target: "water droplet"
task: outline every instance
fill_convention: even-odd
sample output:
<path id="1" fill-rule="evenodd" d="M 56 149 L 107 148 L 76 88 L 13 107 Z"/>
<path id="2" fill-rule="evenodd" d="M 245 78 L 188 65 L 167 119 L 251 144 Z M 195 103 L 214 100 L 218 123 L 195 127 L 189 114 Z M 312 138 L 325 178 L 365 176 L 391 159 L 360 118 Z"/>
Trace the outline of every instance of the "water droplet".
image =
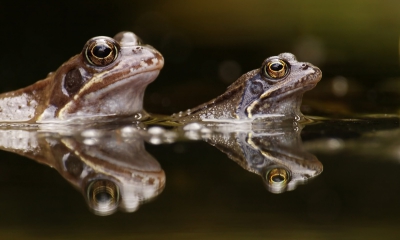
<path id="1" fill-rule="evenodd" d="M 97 139 L 93 138 L 86 138 L 88 139 L 84 139 L 83 142 L 86 146 L 87 145 L 91 146 L 96 144 L 97 143 Z"/>
<path id="2" fill-rule="evenodd" d="M 134 116 L 135 119 L 138 120 L 142 119 L 142 114 L 140 113 L 136 113 Z"/>
<path id="3" fill-rule="evenodd" d="M 153 137 L 150 138 L 149 142 L 155 145 L 161 144 L 162 142 L 162 140 L 158 137 L 153 136 Z"/>

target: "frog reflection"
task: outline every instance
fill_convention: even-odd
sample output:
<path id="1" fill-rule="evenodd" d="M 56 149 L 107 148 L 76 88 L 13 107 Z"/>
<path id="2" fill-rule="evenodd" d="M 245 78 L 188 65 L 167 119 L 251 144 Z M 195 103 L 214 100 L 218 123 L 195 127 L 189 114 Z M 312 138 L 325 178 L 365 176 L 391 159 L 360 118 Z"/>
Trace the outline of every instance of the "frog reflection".
<path id="1" fill-rule="evenodd" d="M 300 126 L 294 128 L 289 126 L 274 127 L 268 130 L 264 129 L 256 130 L 253 125 L 252 130 L 229 132 L 224 131 L 219 134 L 212 134 L 206 141 L 228 155 L 229 157 L 245 169 L 261 176 L 265 185 L 270 192 L 277 193 L 293 190 L 300 184 L 304 183 L 310 179 L 319 175 L 323 169 L 322 165 L 315 156 L 303 150 L 300 136 L 301 128 Z"/>
<path id="2" fill-rule="evenodd" d="M 59 132 L 53 132 L 30 130 L 0 130 L 0 139 L 1 149 L 17 153 L 30 158 L 54 168 L 68 181 L 82 193 L 90 208 L 96 215 L 109 215 L 118 210 L 132 212 L 138 209 L 139 205 L 157 196 L 163 189 L 165 185 L 165 174 L 160 165 L 144 148 L 144 141 L 137 129 L 130 127 L 122 129 L 107 130 L 103 129 L 91 130 L 65 135 Z"/>

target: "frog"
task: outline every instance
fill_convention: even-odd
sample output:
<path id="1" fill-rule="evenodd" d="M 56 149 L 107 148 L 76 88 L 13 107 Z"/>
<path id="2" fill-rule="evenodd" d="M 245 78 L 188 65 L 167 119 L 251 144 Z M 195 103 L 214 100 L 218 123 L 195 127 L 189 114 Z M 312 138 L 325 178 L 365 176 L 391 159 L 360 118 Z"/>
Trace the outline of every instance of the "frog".
<path id="1" fill-rule="evenodd" d="M 315 87 L 322 77 L 322 71 L 317 67 L 307 62 L 299 62 L 292 53 L 282 53 L 276 56 L 271 56 L 264 60 L 260 68 L 247 72 L 240 77 L 232 84 L 227 89 L 223 94 L 207 102 L 189 110 L 173 114 L 171 118 L 175 121 L 183 123 L 202 121 L 220 121 L 243 120 L 252 120 L 262 118 L 300 119 L 304 116 L 300 111 L 303 93 Z"/>
<path id="2" fill-rule="evenodd" d="M 44 79 L 24 88 L 0 94 L 0 123 L 60 123 L 91 120 L 116 116 L 127 116 L 143 112 L 143 98 L 146 87 L 157 78 L 164 64 L 164 59 L 161 53 L 151 46 L 146 44 L 133 32 L 125 31 L 119 33 L 113 37 L 102 36 L 94 37 L 88 40 L 80 53 L 72 57 Z"/>

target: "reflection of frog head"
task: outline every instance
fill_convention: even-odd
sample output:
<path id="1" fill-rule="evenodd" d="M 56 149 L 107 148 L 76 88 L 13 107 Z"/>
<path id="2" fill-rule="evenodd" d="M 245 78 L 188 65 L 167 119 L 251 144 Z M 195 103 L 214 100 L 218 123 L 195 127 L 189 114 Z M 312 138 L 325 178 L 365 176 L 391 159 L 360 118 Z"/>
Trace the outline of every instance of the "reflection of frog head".
<path id="1" fill-rule="evenodd" d="M 269 191 L 276 193 L 280 193 L 289 190 L 294 190 L 298 184 L 303 183 L 312 178 L 318 175 L 322 172 L 323 166 L 314 155 L 311 154 L 302 150 L 300 146 L 297 144 L 298 140 L 297 138 L 291 139 L 287 143 L 288 137 L 278 136 L 268 136 L 260 134 L 250 134 L 247 136 L 242 136 L 246 140 L 240 143 L 246 160 L 246 169 L 247 169 L 260 175 Z M 291 137 L 295 137 L 297 135 L 285 132 Z"/>
<path id="2" fill-rule="evenodd" d="M 95 145 L 89 145 L 70 139 L 63 139 L 63 143 L 70 149 L 75 149 L 75 151 L 69 155 L 64 155 L 63 164 L 70 178 L 68 180 L 81 190 L 86 199 L 89 206 L 96 214 L 103 215 L 107 215 L 112 213 L 118 209 L 128 212 L 134 212 L 143 202 L 155 197 L 161 192 L 165 184 L 165 175 L 158 162 L 145 150 L 143 140 L 139 138 L 130 138 L 122 141 L 112 137 L 106 138 L 103 136 Z M 82 164 L 81 171 L 76 171 L 76 165 Z M 69 162 L 74 160 L 75 164 Z"/>
<path id="3" fill-rule="evenodd" d="M 296 129 L 290 127 L 266 129 L 259 131 L 248 130 L 236 132 L 234 129 L 232 132 L 225 131 L 221 134 L 215 133 L 206 141 L 219 149 L 245 169 L 261 176 L 268 190 L 274 193 L 279 193 L 290 190 L 294 190 L 298 184 L 304 183 L 308 180 L 318 176 L 322 171 L 323 167 L 316 157 L 302 149 L 300 136 L 301 126 Z"/>

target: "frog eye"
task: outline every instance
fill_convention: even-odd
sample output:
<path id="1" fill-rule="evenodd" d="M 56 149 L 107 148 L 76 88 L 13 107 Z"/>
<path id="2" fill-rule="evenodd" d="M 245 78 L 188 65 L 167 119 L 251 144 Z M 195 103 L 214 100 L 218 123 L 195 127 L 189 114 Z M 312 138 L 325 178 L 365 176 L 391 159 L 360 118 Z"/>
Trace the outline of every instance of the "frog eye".
<path id="1" fill-rule="evenodd" d="M 88 202 L 93 209 L 97 214 L 103 215 L 107 215 L 115 211 L 119 204 L 119 189 L 117 185 L 113 182 L 109 180 L 102 179 L 98 179 L 90 183 L 87 189 L 87 198 Z"/>
<path id="2" fill-rule="evenodd" d="M 84 51 L 86 59 L 91 65 L 102 67 L 106 66 L 110 64 L 118 57 L 119 49 L 119 45 L 113 39 L 106 37 L 99 37 L 91 39 L 84 47 Z"/>
<path id="3" fill-rule="evenodd" d="M 268 185 L 275 188 L 278 187 L 282 187 L 286 186 L 289 180 L 290 176 L 290 174 L 285 170 L 287 169 L 279 168 L 275 168 L 273 169 L 272 169 L 267 173 L 266 178 Z"/>
<path id="4" fill-rule="evenodd" d="M 288 64 L 285 62 L 279 59 L 273 59 L 268 62 L 265 65 L 263 69 L 265 75 L 270 78 L 274 79 L 278 79 L 282 78 L 287 75 L 288 71 Z"/>

